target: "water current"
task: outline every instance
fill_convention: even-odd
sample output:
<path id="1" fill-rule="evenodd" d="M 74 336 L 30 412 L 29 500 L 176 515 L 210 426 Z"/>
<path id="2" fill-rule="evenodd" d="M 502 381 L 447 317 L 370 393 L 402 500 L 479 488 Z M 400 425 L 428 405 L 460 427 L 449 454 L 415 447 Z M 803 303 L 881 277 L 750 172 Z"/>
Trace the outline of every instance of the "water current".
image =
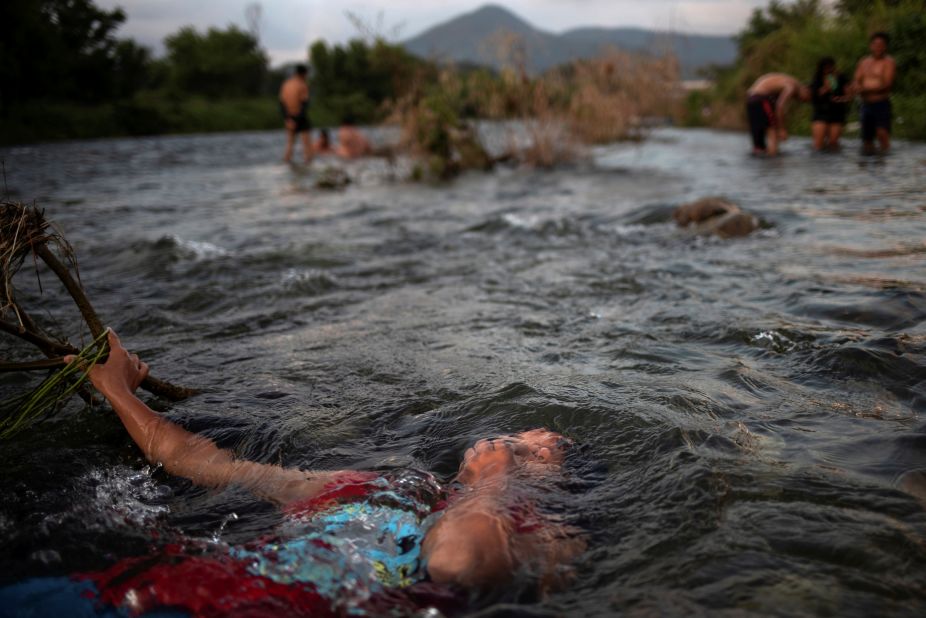
<path id="1" fill-rule="evenodd" d="M 569 436 L 579 444 L 565 517 L 588 532 L 588 543 L 572 585 L 541 600 L 513 592 L 482 611 L 503 615 L 925 615 L 926 611 L 926 481 L 912 472 L 926 466 L 926 146 L 901 142 L 889 158 L 863 159 L 854 151 L 815 157 L 799 138 L 778 161 L 749 159 L 744 135 L 660 129 L 643 143 L 596 148 L 587 160 L 549 172 L 504 168 L 437 186 L 407 183 L 384 161 L 355 162 L 344 168 L 355 182 L 341 192 L 315 189 L 315 173 L 276 162 L 282 146 L 279 133 L 100 140 L 2 150 L 10 194 L 21 201 L 36 201 L 66 234 L 78 254 L 83 282 L 102 316 L 160 377 L 204 390 L 189 401 L 157 407 L 169 417 L 248 458 L 306 468 L 423 469 L 449 480 L 466 448 L 479 438 L 545 425 Z M 147 466 L 109 409 L 83 409 L 77 400 L 52 421 L 0 446 L 0 586 L 33 577 L 97 570 L 178 535 L 240 544 L 280 525 L 280 512 L 240 490 L 206 491 Z M 670 211 L 682 202 L 719 193 L 762 219 L 763 230 L 738 241 L 699 237 L 673 226 Z M 0 375 L 0 395 L 23 387 L 23 375 Z M 46 303 L 46 319 L 68 324 L 59 304 Z M 15 346 L 6 355 L 30 359 L 33 351 Z"/>

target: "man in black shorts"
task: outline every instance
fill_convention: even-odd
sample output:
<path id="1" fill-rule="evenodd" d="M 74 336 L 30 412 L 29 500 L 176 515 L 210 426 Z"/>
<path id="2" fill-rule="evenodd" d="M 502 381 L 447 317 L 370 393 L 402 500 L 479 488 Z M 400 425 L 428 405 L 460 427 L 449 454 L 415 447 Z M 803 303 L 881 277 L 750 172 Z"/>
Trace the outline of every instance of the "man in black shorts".
<path id="1" fill-rule="evenodd" d="M 893 58 L 887 54 L 889 41 L 889 34 L 880 31 L 870 37 L 870 48 L 871 54 L 860 61 L 855 73 L 853 90 L 862 96 L 861 117 L 863 148 L 864 154 L 872 154 L 876 152 L 874 143 L 876 138 L 879 143 L 881 153 L 887 153 L 890 148 L 892 109 L 890 97 L 896 76 L 896 64 Z"/>
<path id="2" fill-rule="evenodd" d="M 302 138 L 304 162 L 309 163 L 312 158 L 312 148 L 310 142 L 310 134 L 311 128 L 308 116 L 309 90 L 307 82 L 308 71 L 306 65 L 297 65 L 295 73 L 282 84 L 279 95 L 279 99 L 287 134 L 287 143 L 283 161 L 290 162 L 296 134 L 300 134 Z"/>
<path id="3" fill-rule="evenodd" d="M 795 98 L 804 103 L 811 100 L 811 91 L 808 87 L 792 76 L 780 73 L 773 73 L 761 76 L 748 91 L 747 112 L 753 143 L 753 155 L 777 156 L 779 143 L 787 139 L 788 135 L 786 129 L 785 114 L 791 100 Z"/>

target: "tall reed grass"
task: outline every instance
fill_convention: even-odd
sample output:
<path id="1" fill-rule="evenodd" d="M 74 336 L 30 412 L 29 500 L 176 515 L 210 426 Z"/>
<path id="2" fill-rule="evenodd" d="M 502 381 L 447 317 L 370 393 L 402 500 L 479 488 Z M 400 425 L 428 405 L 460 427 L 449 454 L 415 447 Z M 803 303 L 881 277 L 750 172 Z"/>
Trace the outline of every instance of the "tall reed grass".
<path id="1" fill-rule="evenodd" d="M 540 75 L 530 75 L 523 43 L 516 35 L 500 34 L 493 38 L 494 53 L 504 67 L 496 74 L 480 71 L 466 73 L 449 68 L 443 70 L 436 85 L 428 85 L 423 81 L 395 106 L 391 120 L 403 127 L 403 143 L 407 151 L 419 159 L 432 176 L 447 177 L 465 169 L 487 166 L 486 156 L 469 119 L 517 120 L 509 136 L 509 152 L 501 158 L 515 159 L 526 165 L 545 168 L 574 160 L 585 146 L 643 137 L 647 118 L 679 118 L 684 113 L 684 94 L 681 88 L 679 63 L 673 55 L 633 54 L 613 49 L 605 51 L 595 59 L 577 61 Z"/>

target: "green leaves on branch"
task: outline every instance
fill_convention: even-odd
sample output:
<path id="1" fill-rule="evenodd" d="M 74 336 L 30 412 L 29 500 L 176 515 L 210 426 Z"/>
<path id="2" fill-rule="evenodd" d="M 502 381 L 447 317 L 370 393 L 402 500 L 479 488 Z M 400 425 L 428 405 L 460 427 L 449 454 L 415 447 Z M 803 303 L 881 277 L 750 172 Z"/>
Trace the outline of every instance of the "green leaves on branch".
<path id="1" fill-rule="evenodd" d="M 31 392 L 0 403 L 0 440 L 5 440 L 13 437 L 37 422 L 53 415 L 72 395 L 76 393 L 87 380 L 91 369 L 99 362 L 103 361 L 108 353 L 107 334 L 105 330 L 101 335 L 82 350 L 73 361 L 47 378 Z"/>

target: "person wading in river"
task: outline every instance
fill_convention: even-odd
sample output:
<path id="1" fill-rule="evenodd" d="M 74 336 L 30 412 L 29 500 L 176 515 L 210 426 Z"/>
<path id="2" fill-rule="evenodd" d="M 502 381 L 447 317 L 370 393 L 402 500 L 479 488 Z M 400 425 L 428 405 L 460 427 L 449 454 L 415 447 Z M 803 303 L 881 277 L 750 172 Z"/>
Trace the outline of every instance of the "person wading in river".
<path id="1" fill-rule="evenodd" d="M 851 98 L 848 91 L 849 81 L 847 77 L 837 70 L 836 61 L 831 57 L 823 57 L 819 62 L 811 87 L 813 94 L 812 137 L 814 150 L 819 152 L 826 150 L 835 151 L 840 148 L 840 139 L 846 123 L 848 102 Z"/>
<path id="2" fill-rule="evenodd" d="M 780 73 L 765 74 L 757 80 L 748 91 L 747 112 L 752 138 L 754 155 L 763 155 L 774 156 L 778 154 L 779 144 L 787 139 L 788 135 L 786 128 L 785 114 L 792 99 L 804 102 L 811 101 L 811 89 L 792 76 Z"/>
<path id="3" fill-rule="evenodd" d="M 565 583 L 571 575 L 567 564 L 586 548 L 579 531 L 542 512 L 534 498 L 560 476 L 568 439 L 541 428 L 477 443 L 466 451 L 452 490 L 444 493 L 431 475 L 413 471 L 386 474 L 352 471 L 306 471 L 238 459 L 209 439 L 191 433 L 150 410 L 134 393 L 149 369 L 125 348 L 110 330 L 108 361 L 91 369 L 90 380 L 106 398 L 145 457 L 168 472 L 209 488 L 237 486 L 281 507 L 291 520 L 285 526 L 302 532 L 217 552 L 215 546 L 169 546 L 159 555 L 124 560 L 105 571 L 62 582 L 60 577 L 32 580 L 0 591 L 0 605 L 38 600 L 48 606 L 26 608 L 38 615 L 56 608 L 92 607 L 125 609 L 136 615 L 164 608 L 181 608 L 193 615 L 312 616 L 365 612 L 378 615 L 396 608 L 415 609 L 452 596 L 451 610 L 465 602 L 449 591 L 498 589 L 512 582 L 519 573 L 531 575 L 544 590 Z"/>
<path id="4" fill-rule="evenodd" d="M 866 155 L 876 153 L 874 141 L 877 137 L 881 153 L 886 153 L 890 150 L 892 117 L 891 94 L 896 77 L 896 61 L 888 55 L 889 35 L 883 31 L 871 35 L 869 47 L 871 54 L 860 61 L 855 72 L 853 90 L 861 95 L 862 101 L 860 113 L 862 129 L 863 151 Z"/>
<path id="5" fill-rule="evenodd" d="M 291 161 L 295 138 L 298 133 L 301 137 L 303 148 L 303 156 L 306 163 L 312 162 L 312 149 L 310 141 L 311 125 L 308 117 L 309 91 L 307 80 L 308 71 L 306 65 L 298 65 L 293 75 L 283 82 L 280 89 L 279 96 L 280 107 L 284 118 L 284 123 L 287 133 L 287 141 L 283 159 L 286 163 Z"/>

